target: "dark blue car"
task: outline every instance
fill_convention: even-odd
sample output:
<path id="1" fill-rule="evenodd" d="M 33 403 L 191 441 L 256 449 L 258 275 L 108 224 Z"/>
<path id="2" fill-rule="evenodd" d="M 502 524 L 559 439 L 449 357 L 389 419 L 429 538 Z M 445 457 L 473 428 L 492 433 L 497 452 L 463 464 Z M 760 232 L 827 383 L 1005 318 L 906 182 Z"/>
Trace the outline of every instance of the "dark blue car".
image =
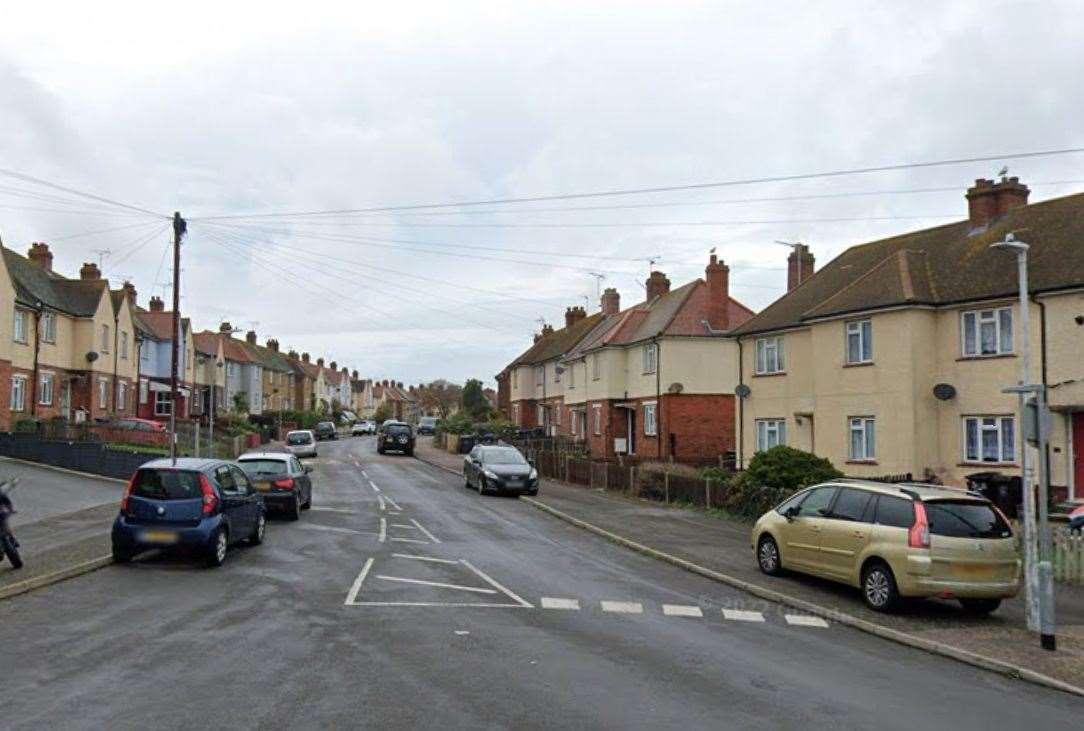
<path id="1" fill-rule="evenodd" d="M 1079 506 L 1070 513 L 1070 519 L 1069 523 L 1070 531 L 1079 533 L 1084 531 L 1084 506 Z"/>
<path id="2" fill-rule="evenodd" d="M 179 458 L 174 465 L 169 459 L 158 459 L 142 465 L 130 480 L 112 530 L 112 553 L 115 562 L 125 563 L 141 552 L 152 549 L 186 550 L 203 558 L 209 566 L 221 566 L 229 546 L 246 540 L 255 546 L 262 542 L 266 526 L 265 506 L 243 470 L 229 461 L 195 458 Z"/>

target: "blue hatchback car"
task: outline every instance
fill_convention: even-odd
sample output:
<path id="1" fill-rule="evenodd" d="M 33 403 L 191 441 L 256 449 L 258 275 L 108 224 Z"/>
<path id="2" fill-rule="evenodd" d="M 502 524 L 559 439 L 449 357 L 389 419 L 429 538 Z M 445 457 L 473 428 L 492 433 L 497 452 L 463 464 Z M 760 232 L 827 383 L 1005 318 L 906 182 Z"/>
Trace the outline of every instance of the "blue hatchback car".
<path id="1" fill-rule="evenodd" d="M 125 563 L 141 552 L 152 549 L 173 549 L 190 551 L 202 557 L 209 566 L 221 566 L 231 545 L 245 540 L 256 546 L 263 541 L 266 525 L 265 506 L 244 471 L 234 463 L 222 460 L 194 458 L 178 458 L 175 464 L 168 459 L 158 459 L 142 465 L 131 478 L 112 529 L 112 552 L 115 563 Z"/>

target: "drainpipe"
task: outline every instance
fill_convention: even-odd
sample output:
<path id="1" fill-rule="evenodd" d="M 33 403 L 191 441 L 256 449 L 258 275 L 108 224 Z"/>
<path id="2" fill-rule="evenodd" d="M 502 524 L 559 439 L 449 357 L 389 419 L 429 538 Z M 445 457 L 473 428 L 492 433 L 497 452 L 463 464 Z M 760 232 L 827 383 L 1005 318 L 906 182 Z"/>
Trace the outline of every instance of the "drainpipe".
<path id="1" fill-rule="evenodd" d="M 114 339 L 113 350 L 114 362 L 112 382 L 113 389 L 111 403 L 112 401 L 112 412 L 115 417 L 117 410 L 117 396 L 119 347 L 118 349 L 119 337 L 119 314 L 114 316 Z"/>
<path id="2" fill-rule="evenodd" d="M 39 362 L 40 344 L 40 324 L 43 308 L 43 302 L 36 301 L 34 311 L 34 351 L 33 368 L 30 398 L 30 412 L 32 417 L 36 416 L 38 396 Z"/>
<path id="3" fill-rule="evenodd" d="M 658 341 L 657 335 L 653 340 L 656 356 L 656 421 L 657 459 L 662 459 L 662 438 L 665 433 L 661 417 L 662 413 L 661 404 L 661 348 Z M 672 453 L 669 458 L 673 459 L 674 455 Z"/>
<path id="4" fill-rule="evenodd" d="M 1040 350 L 1041 382 L 1044 388 L 1044 403 L 1047 397 L 1046 390 L 1048 379 L 1046 309 L 1045 304 L 1038 299 L 1037 295 L 1033 295 L 1031 299 L 1036 303 L 1040 311 L 1040 337 L 1041 341 Z M 1052 475 L 1051 468 L 1051 453 L 1049 439 L 1045 444 L 1045 448 L 1043 456 L 1046 473 L 1049 483 L 1049 476 Z"/>

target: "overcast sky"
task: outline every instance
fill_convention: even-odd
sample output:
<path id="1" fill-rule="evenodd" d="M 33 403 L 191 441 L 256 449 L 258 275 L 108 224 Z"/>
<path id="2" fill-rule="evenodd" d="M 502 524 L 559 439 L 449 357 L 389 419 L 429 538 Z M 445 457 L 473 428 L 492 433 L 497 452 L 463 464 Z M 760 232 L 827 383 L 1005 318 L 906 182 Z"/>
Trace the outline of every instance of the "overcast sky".
<path id="1" fill-rule="evenodd" d="M 977 177 L 995 175 L 999 162 L 790 183 L 624 197 L 364 215 L 198 221 L 203 216 L 322 211 L 687 184 L 1084 145 L 1083 18 L 1077 3 L 506 3 L 294 3 L 233 9 L 220 2 L 188 2 L 166 13 L 158 3 L 16 3 L 6 7 L 0 29 L 0 167 L 166 214 L 179 209 L 191 222 L 182 265 L 182 307 L 200 329 L 225 321 L 375 377 L 413 382 L 491 376 L 529 345 L 539 317 L 559 326 L 568 305 L 597 307 L 595 271 L 620 291 L 624 305 L 641 300 L 650 256 L 677 286 L 701 275 L 713 245 L 731 268 L 731 294 L 757 310 L 784 293 L 787 249 L 772 240 L 807 241 L 821 265 L 850 245 L 964 217 L 964 189 Z M 114 284 L 131 277 L 141 296 L 168 295 L 165 221 L 96 203 L 72 205 L 67 194 L 0 176 L 0 237 L 21 254 L 38 239 L 51 243 L 57 270 L 72 275 L 105 248 L 104 269 Z M 1032 201 L 1084 190 L 1084 154 L 1006 162 L 1033 190 Z M 853 192 L 877 195 L 775 201 L 749 200 Z"/>

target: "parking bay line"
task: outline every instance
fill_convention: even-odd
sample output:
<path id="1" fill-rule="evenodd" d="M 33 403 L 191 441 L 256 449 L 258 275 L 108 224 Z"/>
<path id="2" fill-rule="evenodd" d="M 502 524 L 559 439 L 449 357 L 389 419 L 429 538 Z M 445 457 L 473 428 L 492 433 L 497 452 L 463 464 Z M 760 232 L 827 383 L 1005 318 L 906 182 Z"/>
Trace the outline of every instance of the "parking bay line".
<path id="1" fill-rule="evenodd" d="M 386 502 L 391 505 L 397 510 L 403 510 L 390 496 L 384 495 L 383 497 Z"/>
<path id="2" fill-rule="evenodd" d="M 430 545 L 430 542 L 421 540 L 404 538 L 398 537 L 392 537 L 390 540 L 394 542 L 411 543 L 413 544 Z"/>
<path id="3" fill-rule="evenodd" d="M 378 493 L 380 492 L 380 488 L 371 480 L 369 480 L 369 484 L 374 491 Z"/>
<path id="4" fill-rule="evenodd" d="M 411 554 L 393 553 L 393 557 L 418 560 L 447 564 L 457 564 L 459 561 Z"/>
<path id="5" fill-rule="evenodd" d="M 381 517 L 380 520 L 380 526 L 379 530 L 378 541 L 382 543 L 386 541 L 387 535 L 387 522 L 385 518 Z"/>
<path id="6" fill-rule="evenodd" d="M 809 615 L 784 614 L 784 618 L 788 625 L 811 627 L 827 628 L 829 623 L 820 617 Z"/>
<path id="7" fill-rule="evenodd" d="M 374 559 L 370 557 L 366 561 L 354 582 L 345 600 L 344 605 L 350 605 L 354 603 L 365 579 L 373 564 Z"/>
<path id="8" fill-rule="evenodd" d="M 604 600 L 600 602 L 602 611 L 607 612 L 638 614 L 642 614 L 643 610 L 642 605 L 638 602 L 633 602 L 611 601 Z"/>
<path id="9" fill-rule="evenodd" d="M 700 606 L 663 604 L 662 607 L 664 615 L 668 616 L 691 617 L 700 618 L 704 616 Z"/>
<path id="10" fill-rule="evenodd" d="M 415 519 L 411 519 L 411 523 L 413 523 L 417 528 L 420 531 L 430 539 L 434 543 L 441 543 L 441 541 L 434 536 L 431 532 L 426 529 L 419 523 Z"/>
<path id="11" fill-rule="evenodd" d="M 724 608 L 722 611 L 723 617 L 728 620 L 751 622 L 764 622 L 765 619 L 762 613 L 758 611 L 728 609 Z"/>
<path id="12" fill-rule="evenodd" d="M 388 581 L 399 582 L 443 588 L 488 594 L 497 594 L 496 590 L 478 587 L 471 587 L 445 583 L 416 579 L 389 576 L 385 575 L 377 575 L 376 578 Z"/>
<path id="13" fill-rule="evenodd" d="M 531 604 L 509 590 L 475 567 L 470 562 L 465 559 L 461 559 L 460 562 L 473 571 L 488 583 L 508 596 L 525 608 L 534 608 Z"/>

